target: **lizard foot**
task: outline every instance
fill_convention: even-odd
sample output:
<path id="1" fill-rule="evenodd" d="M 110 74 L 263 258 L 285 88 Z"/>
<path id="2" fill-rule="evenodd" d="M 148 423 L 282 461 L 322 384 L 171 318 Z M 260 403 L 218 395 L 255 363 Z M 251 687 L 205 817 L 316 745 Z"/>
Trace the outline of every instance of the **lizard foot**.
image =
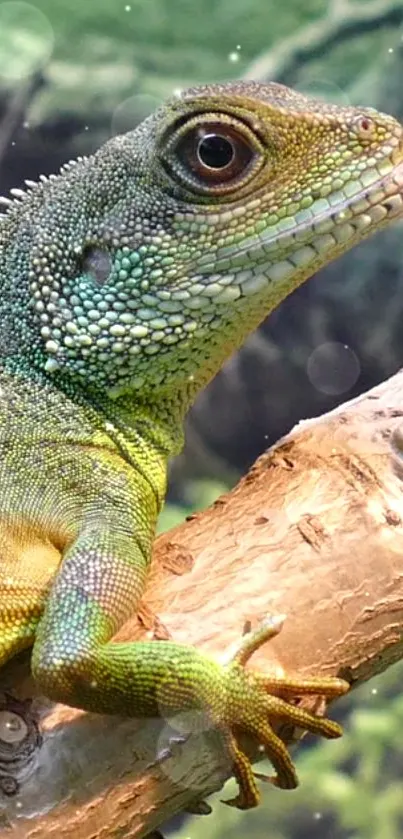
<path id="1" fill-rule="evenodd" d="M 235 798 L 223 802 L 241 809 L 247 809 L 257 806 L 260 799 L 255 776 L 284 789 L 292 789 L 298 785 L 296 771 L 286 745 L 273 730 L 271 722 L 282 721 L 327 738 L 336 738 L 342 735 L 342 729 L 336 722 L 320 717 L 286 701 L 305 695 L 317 695 L 329 698 L 337 697 L 347 692 L 349 685 L 342 679 L 327 677 L 305 678 L 282 676 L 270 676 L 243 669 L 246 663 L 256 649 L 280 632 L 285 617 L 266 619 L 257 629 L 243 637 L 235 652 L 225 666 L 229 681 L 225 717 L 217 722 L 223 746 L 231 762 L 233 773 L 239 785 L 239 793 Z M 239 746 L 236 737 L 236 731 L 244 731 L 251 735 L 262 745 L 276 772 L 273 777 L 254 774 L 249 759 Z"/>

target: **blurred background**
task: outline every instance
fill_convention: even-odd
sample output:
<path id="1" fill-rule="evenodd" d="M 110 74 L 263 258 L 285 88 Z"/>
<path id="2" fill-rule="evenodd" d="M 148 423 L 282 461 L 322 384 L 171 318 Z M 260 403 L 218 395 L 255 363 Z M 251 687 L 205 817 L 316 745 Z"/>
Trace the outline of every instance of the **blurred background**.
<path id="1" fill-rule="evenodd" d="M 90 153 L 109 137 L 132 128 L 174 90 L 201 82 L 246 78 L 277 81 L 333 102 L 371 105 L 403 119 L 403 0 L 137 0 L 38 0 L 34 3 L 0 0 L 0 193 L 54 171 L 69 158 Z M 200 397 L 188 420 L 186 451 L 172 464 L 169 499 L 159 527 L 165 528 L 193 510 L 206 505 L 247 470 L 256 457 L 303 418 L 319 415 L 373 386 L 398 370 L 403 360 L 403 229 L 397 224 L 320 272 L 273 313 Z M 245 815 L 212 801 L 213 816 L 185 818 L 167 826 L 163 833 L 181 839 L 239 837 L 283 839 L 395 839 L 403 838 L 403 700 L 401 696 L 403 666 L 397 665 L 336 707 L 347 729 L 346 738 L 333 744 L 307 744 L 297 753 L 301 788 L 293 794 L 265 789 L 264 806 Z"/>

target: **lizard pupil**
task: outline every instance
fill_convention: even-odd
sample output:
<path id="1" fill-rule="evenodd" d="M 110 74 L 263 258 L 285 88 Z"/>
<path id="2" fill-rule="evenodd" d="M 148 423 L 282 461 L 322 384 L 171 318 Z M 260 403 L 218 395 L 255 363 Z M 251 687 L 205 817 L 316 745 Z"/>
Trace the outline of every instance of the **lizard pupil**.
<path id="1" fill-rule="evenodd" d="M 199 142 L 197 150 L 198 157 L 201 164 L 213 169 L 223 169 L 230 165 L 233 161 L 235 156 L 235 150 L 231 141 L 226 137 L 215 134 L 206 134 Z"/>

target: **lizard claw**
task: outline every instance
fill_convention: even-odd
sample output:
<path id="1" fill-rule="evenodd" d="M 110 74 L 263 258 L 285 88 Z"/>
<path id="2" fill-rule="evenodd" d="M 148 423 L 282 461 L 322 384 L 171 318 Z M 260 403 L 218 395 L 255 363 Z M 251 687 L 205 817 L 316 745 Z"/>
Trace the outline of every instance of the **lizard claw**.
<path id="1" fill-rule="evenodd" d="M 348 683 L 338 678 L 320 677 L 309 678 L 282 676 L 269 676 L 244 669 L 244 666 L 255 650 L 281 630 L 284 618 L 268 618 L 254 631 L 244 635 L 225 667 L 228 679 L 226 711 L 222 719 L 217 721 L 223 744 L 232 766 L 233 773 L 239 785 L 239 794 L 234 798 L 223 802 L 228 805 L 247 810 L 258 805 L 260 796 L 254 778 L 261 779 L 283 789 L 294 789 L 298 784 L 296 771 L 285 743 L 273 730 L 272 723 L 279 721 L 330 739 L 340 737 L 343 731 L 337 722 L 318 716 L 288 701 L 304 695 L 317 695 L 330 698 L 344 694 L 349 688 Z M 238 745 L 236 733 L 241 730 L 246 732 L 262 745 L 267 756 L 275 768 L 276 774 L 272 777 L 253 772 L 249 759 Z"/>

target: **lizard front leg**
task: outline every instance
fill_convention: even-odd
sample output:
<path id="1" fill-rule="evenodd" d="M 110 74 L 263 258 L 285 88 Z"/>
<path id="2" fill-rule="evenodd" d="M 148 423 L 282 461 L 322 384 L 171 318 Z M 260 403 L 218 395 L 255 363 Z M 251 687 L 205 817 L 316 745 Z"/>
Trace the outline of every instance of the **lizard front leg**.
<path id="1" fill-rule="evenodd" d="M 165 716 L 187 710 L 200 710 L 219 731 L 240 787 L 240 793 L 233 803 L 242 808 L 256 806 L 259 797 L 250 762 L 237 743 L 236 732 L 242 729 L 250 733 L 263 745 L 277 772 L 274 782 L 283 787 L 294 787 L 297 782 L 294 768 L 286 748 L 272 730 L 270 721 L 279 717 L 326 737 L 338 737 L 341 732 L 338 725 L 296 708 L 270 692 L 273 682 L 244 669 L 244 664 L 253 650 L 274 633 L 272 629 L 259 631 L 243 642 L 238 652 L 227 665 L 222 665 L 202 654 L 195 648 L 170 642 L 111 643 L 112 637 L 129 616 L 134 613 L 144 586 L 153 535 L 149 516 L 141 514 L 141 506 L 137 505 L 138 514 L 127 516 L 126 521 L 114 517 L 108 521 L 108 510 L 87 516 L 76 539 L 66 552 L 37 631 L 32 660 L 33 673 L 45 693 L 56 700 L 92 711 L 133 716 Z M 325 679 L 314 682 L 292 681 L 292 689 L 335 695 L 345 692 L 346 684 L 340 680 Z M 282 679 L 276 680 L 275 693 L 281 692 Z M 284 687 L 286 696 L 288 681 L 285 676 Z"/>

